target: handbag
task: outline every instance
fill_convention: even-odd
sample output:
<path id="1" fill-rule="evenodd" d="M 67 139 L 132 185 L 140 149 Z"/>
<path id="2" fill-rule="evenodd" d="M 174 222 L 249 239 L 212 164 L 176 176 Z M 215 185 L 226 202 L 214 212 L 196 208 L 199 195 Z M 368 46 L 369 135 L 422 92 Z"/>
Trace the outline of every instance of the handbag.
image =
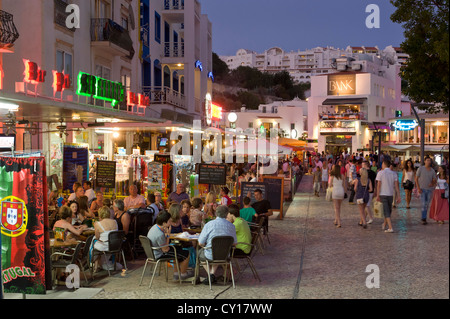
<path id="1" fill-rule="evenodd" d="M 414 183 L 412 181 L 408 180 L 406 180 L 403 184 L 404 189 L 411 190 L 414 188 Z"/>
<path id="2" fill-rule="evenodd" d="M 440 194 L 442 199 L 448 199 L 448 187 L 447 183 L 445 183 L 445 187 L 444 192 L 440 192 L 442 193 Z M 439 184 L 439 189 L 442 190 L 442 189 Z"/>
<path id="3" fill-rule="evenodd" d="M 326 195 L 326 201 L 332 201 L 332 192 L 333 188 L 331 187 L 330 186 L 327 190 Z"/>
<path id="4" fill-rule="evenodd" d="M 374 205 L 373 209 L 374 213 L 374 217 L 379 218 L 384 218 L 384 214 L 383 205 L 382 203 L 378 201 L 374 201 Z"/>
<path id="5" fill-rule="evenodd" d="M 369 184 L 367 183 L 366 187 L 365 185 L 365 190 L 363 194 L 363 197 L 359 199 L 356 200 L 357 204 L 364 204 L 364 198 L 368 188 Z"/>

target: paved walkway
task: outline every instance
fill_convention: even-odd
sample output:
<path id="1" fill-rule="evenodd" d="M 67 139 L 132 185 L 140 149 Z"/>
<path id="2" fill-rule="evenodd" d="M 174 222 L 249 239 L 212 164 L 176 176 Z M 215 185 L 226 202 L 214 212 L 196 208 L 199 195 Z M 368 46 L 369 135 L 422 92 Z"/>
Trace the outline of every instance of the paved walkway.
<path id="1" fill-rule="evenodd" d="M 148 289 L 150 278 L 149 271 L 144 280 L 143 286 L 138 286 L 143 267 L 144 260 L 128 261 L 129 270 L 126 277 L 122 277 L 120 273 L 95 282 L 90 288 L 104 289 L 95 295 L 93 299 L 137 299 L 243 299 L 276 299 L 353 298 L 372 299 L 449 298 L 449 224 L 439 225 L 431 221 L 426 227 L 420 224 L 419 200 L 415 198 L 412 202 L 412 209 L 406 210 L 404 201 L 393 213 L 393 222 L 395 233 L 385 233 L 381 231 L 381 219 L 376 219 L 366 230 L 357 225 L 359 218 L 358 207 L 344 202 L 342 208 L 342 228 L 338 229 L 333 225 L 334 217 L 332 203 L 326 201 L 323 192 L 319 198 L 312 195 L 312 176 L 304 176 L 298 192 L 291 203 L 286 208 L 284 220 L 278 220 L 274 215 L 270 221 L 270 245 L 266 244 L 265 255 L 257 254 L 253 260 L 263 282 L 256 281 L 248 267 L 236 283 L 236 290 L 229 285 L 216 284 L 211 292 L 208 286 L 202 285 L 193 286 L 188 283 L 179 284 L 170 280 L 167 284 L 163 275 L 155 278 L 152 289 Z M 366 279 L 372 272 L 366 272 L 366 267 L 372 264 L 378 265 L 380 275 L 380 288 L 366 288 Z"/>

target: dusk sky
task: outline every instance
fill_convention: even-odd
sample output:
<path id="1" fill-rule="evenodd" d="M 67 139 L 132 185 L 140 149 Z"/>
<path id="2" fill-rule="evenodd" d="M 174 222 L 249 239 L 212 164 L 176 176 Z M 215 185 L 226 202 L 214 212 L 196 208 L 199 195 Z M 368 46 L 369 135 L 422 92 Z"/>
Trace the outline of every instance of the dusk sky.
<path id="1" fill-rule="evenodd" d="M 241 48 L 248 49 L 261 53 L 272 47 L 280 47 L 285 51 L 310 49 L 319 46 L 331 46 L 344 49 L 348 46 L 377 46 L 382 49 L 389 45 L 398 46 L 402 43 L 404 39 L 402 26 L 391 21 L 390 17 L 396 8 L 387 0 L 201 0 L 202 12 L 207 14 L 213 26 L 213 51 L 221 55 L 235 55 L 237 50 Z M 379 5 L 380 13 L 380 29 L 370 29 L 366 27 L 366 18 L 371 14 L 366 12 L 366 7 L 369 3 Z"/>

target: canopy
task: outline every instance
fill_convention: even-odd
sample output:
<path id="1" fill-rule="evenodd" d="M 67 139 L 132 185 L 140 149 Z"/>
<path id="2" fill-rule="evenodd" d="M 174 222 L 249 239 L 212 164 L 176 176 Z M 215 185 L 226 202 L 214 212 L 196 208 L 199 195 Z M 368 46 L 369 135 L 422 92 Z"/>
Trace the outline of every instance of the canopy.
<path id="1" fill-rule="evenodd" d="M 278 140 L 278 144 L 280 145 L 293 146 L 300 147 L 304 146 L 303 147 L 307 145 L 307 143 L 308 142 L 295 139 L 285 138 L 279 138 Z"/>

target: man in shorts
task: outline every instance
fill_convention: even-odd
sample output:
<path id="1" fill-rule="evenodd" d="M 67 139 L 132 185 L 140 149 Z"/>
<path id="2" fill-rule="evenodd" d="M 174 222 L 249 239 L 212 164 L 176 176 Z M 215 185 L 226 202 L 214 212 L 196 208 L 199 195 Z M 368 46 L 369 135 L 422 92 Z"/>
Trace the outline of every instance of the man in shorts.
<path id="1" fill-rule="evenodd" d="M 383 205 L 384 218 L 385 218 L 382 228 L 386 233 L 390 233 L 394 232 L 392 226 L 391 217 L 394 195 L 395 193 L 396 203 L 400 204 L 401 200 L 399 188 L 399 182 L 397 174 L 390 169 L 391 164 L 390 160 L 384 160 L 382 163 L 382 170 L 378 173 L 376 178 L 377 184 L 377 201 L 380 201 Z M 386 230 L 386 224 L 390 227 Z"/>

